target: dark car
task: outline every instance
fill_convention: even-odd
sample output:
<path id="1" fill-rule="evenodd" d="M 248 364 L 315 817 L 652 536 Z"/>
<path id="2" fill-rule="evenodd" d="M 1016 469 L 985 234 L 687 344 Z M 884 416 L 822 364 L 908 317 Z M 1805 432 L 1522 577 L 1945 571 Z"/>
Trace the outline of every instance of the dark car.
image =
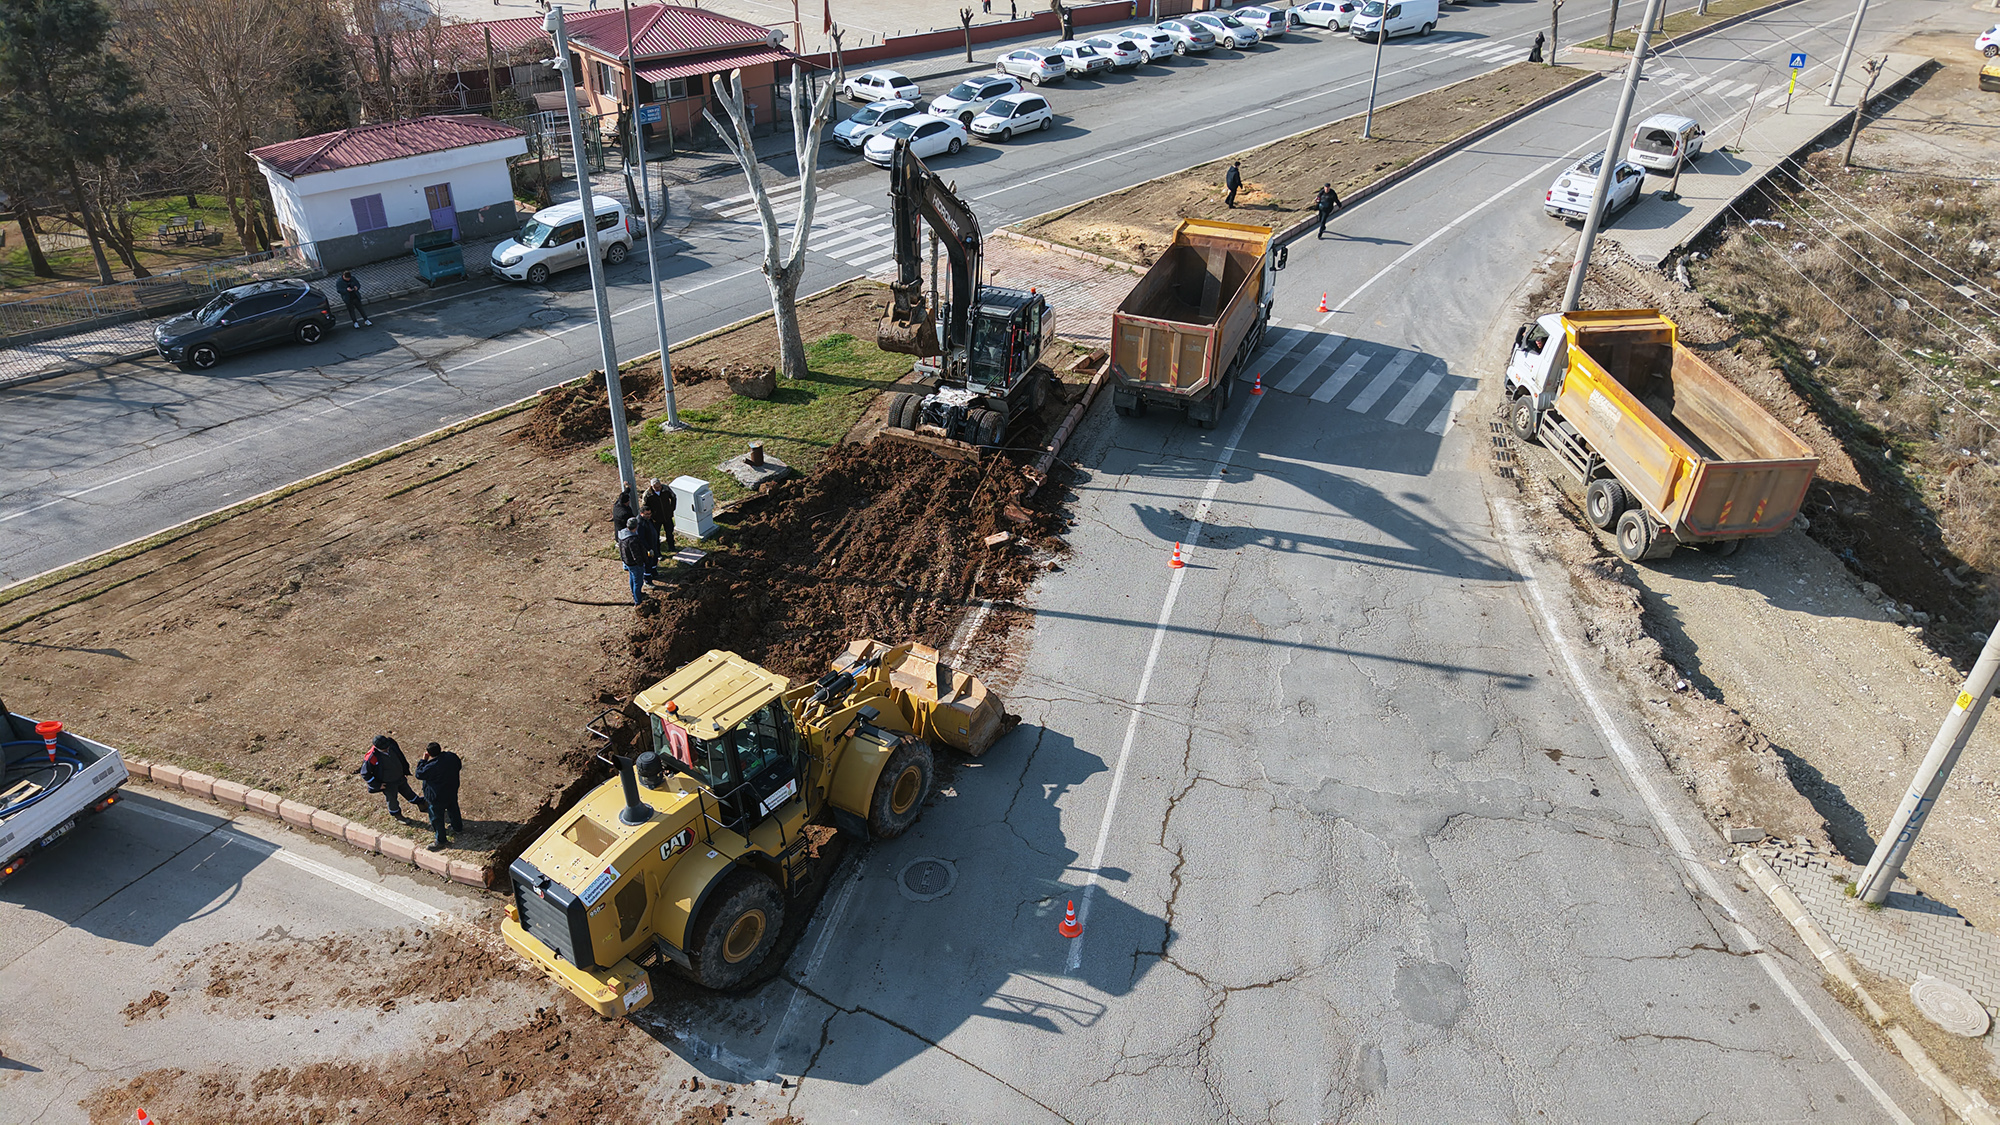
<path id="1" fill-rule="evenodd" d="M 155 328 L 155 340 L 160 356 L 186 370 L 207 370 L 226 355 L 288 341 L 311 345 L 324 339 L 334 322 L 328 299 L 303 280 L 284 279 L 244 285 L 225 290 L 200 310 L 167 321 Z"/>

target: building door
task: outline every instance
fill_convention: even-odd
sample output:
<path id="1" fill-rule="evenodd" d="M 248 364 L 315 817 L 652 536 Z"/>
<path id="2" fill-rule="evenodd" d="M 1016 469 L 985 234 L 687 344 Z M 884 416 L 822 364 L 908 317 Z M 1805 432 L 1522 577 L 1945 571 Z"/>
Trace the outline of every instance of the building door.
<path id="1" fill-rule="evenodd" d="M 433 229 L 439 231 L 449 230 L 455 240 L 459 237 L 451 189 L 449 182 L 423 188 Z"/>

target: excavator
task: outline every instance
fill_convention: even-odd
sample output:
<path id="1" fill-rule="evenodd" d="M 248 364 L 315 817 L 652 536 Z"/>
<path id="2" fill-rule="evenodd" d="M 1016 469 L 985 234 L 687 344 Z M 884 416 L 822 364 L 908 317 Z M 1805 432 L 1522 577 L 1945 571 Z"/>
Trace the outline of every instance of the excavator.
<path id="1" fill-rule="evenodd" d="M 616 1019 L 653 1001 L 651 967 L 660 967 L 714 990 L 733 990 L 751 980 L 777 947 L 789 908 L 812 883 L 813 826 L 827 824 L 868 839 L 895 839 L 917 822 L 933 782 L 933 742 L 977 756 L 1002 732 L 1003 705 L 978 679 L 952 668 L 934 648 L 859 640 L 834 658 L 831 672 L 799 686 L 734 653 L 713 649 L 634 697 L 632 707 L 652 748 L 614 759 L 619 772 L 568 810 L 509 866 L 513 894 L 499 927 L 507 944 L 603 1016 Z"/>
<path id="2" fill-rule="evenodd" d="M 1015 419 L 1041 408 L 1051 390 L 1051 375 L 1037 366 L 1055 327 L 1047 300 L 1037 293 L 981 283 L 982 234 L 970 208 L 908 148 L 907 139 L 897 141 L 890 167 L 890 197 L 898 278 L 891 283 L 892 305 L 878 327 L 878 346 L 887 351 L 917 356 L 913 374 L 922 391 L 899 391 L 891 398 L 887 424 L 892 428 L 985 447 L 1002 446 Z M 920 219 L 927 223 L 950 260 L 950 300 L 946 305 L 934 279 L 928 296 L 923 285 Z"/>

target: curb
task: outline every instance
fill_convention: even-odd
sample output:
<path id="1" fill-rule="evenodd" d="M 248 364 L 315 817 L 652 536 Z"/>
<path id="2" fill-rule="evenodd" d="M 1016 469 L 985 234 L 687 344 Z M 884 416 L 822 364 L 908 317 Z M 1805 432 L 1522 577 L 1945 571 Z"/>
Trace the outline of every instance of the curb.
<path id="1" fill-rule="evenodd" d="M 494 869 L 432 852 L 418 841 L 382 833 L 328 811 L 287 799 L 269 792 L 178 767 L 128 757 L 124 760 L 130 775 L 231 808 L 254 812 L 296 828 L 341 841 L 356 849 L 410 864 L 452 882 L 487 890 L 494 885 Z"/>
<path id="2" fill-rule="evenodd" d="M 1747 851 L 1737 861 L 1779 912 L 1793 927 L 1823 968 L 1853 993 L 1869 1017 L 1881 1029 L 1914 1072 L 1968 1125 L 2000 1125 L 2000 1115 L 1944 1072 L 1913 1037 L 1887 1014 L 1861 984 L 1842 951 L 1829 940 L 1790 888 L 1785 885 L 1762 857 Z"/>
<path id="3" fill-rule="evenodd" d="M 1077 248 L 1027 235 L 1013 230 L 1008 227 L 1001 227 L 993 231 L 995 235 L 1110 268 L 1141 275 L 1145 272 L 1145 267 L 1085 251 Z"/>

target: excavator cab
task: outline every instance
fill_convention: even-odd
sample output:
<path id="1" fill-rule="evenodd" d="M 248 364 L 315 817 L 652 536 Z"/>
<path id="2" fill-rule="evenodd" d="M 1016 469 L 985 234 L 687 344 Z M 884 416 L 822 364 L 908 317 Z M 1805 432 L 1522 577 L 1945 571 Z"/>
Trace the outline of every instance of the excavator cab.
<path id="1" fill-rule="evenodd" d="M 981 289 L 978 302 L 971 314 L 971 329 L 966 364 L 966 386 L 985 394 L 1004 396 L 1038 363 L 1046 339 L 1045 327 L 1051 324 L 1047 302 L 1039 294 L 990 286 Z"/>

